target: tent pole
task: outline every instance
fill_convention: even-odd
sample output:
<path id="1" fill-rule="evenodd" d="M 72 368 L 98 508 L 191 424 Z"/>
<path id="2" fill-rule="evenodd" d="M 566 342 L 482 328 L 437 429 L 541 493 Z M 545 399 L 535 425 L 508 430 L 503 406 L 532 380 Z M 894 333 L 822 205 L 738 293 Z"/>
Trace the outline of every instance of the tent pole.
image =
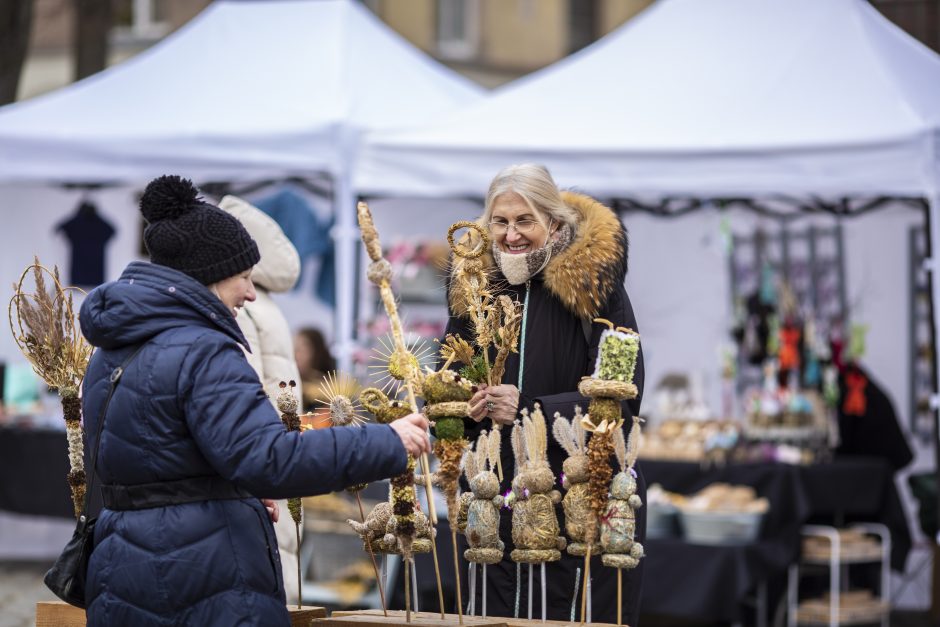
<path id="1" fill-rule="evenodd" d="M 929 303 L 930 315 L 931 356 L 931 364 L 933 383 L 933 392 L 930 405 L 934 420 L 934 440 L 936 475 L 938 485 L 940 485 L 940 413 L 940 397 L 937 392 L 940 388 L 940 371 L 937 360 L 937 330 L 940 325 L 940 280 L 936 280 L 934 275 L 940 266 L 940 260 L 934 259 L 934 254 L 940 252 L 940 191 L 933 189 L 928 196 L 925 214 L 927 236 L 926 251 L 928 291 L 930 295 Z M 937 597 L 940 583 L 936 580 L 939 572 L 935 565 L 931 608 L 934 618 L 940 617 L 940 601 Z M 940 531 L 934 539 L 934 557 L 940 556 Z M 938 494 L 938 511 L 940 511 L 940 494 Z"/>
<path id="2" fill-rule="evenodd" d="M 335 177 L 336 187 L 335 193 L 337 218 L 333 235 L 336 253 L 335 266 L 335 276 L 337 298 L 334 319 L 333 342 L 336 354 L 338 371 L 351 373 L 354 344 L 354 302 L 358 276 L 354 272 L 359 235 L 356 207 L 356 198 L 352 188 L 350 174 L 347 172 Z"/>

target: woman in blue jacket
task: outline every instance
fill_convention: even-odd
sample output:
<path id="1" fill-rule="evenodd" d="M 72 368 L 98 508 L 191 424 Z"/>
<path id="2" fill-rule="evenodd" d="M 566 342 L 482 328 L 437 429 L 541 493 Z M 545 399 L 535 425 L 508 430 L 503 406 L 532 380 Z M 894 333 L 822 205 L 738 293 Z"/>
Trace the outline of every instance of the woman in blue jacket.
<path id="1" fill-rule="evenodd" d="M 88 451 L 94 450 L 99 416 L 109 391 L 111 372 L 140 348 L 127 367 L 107 409 L 96 465 L 105 505 L 97 523 L 86 594 L 88 625 L 289 625 L 272 517 L 279 515 L 270 499 L 320 494 L 403 473 L 409 455 L 429 450 L 425 420 L 417 414 L 390 425 L 287 433 L 239 346 L 248 346 L 235 320 L 239 307 L 255 298 L 250 273 L 260 256 L 256 244 L 236 218 L 200 200 L 191 182 L 167 175 L 150 182 L 140 202 L 147 225 L 144 236 L 152 263 L 132 262 L 117 281 L 100 286 L 83 302 L 80 317 L 83 334 L 96 349 L 84 379 L 83 402 Z"/>

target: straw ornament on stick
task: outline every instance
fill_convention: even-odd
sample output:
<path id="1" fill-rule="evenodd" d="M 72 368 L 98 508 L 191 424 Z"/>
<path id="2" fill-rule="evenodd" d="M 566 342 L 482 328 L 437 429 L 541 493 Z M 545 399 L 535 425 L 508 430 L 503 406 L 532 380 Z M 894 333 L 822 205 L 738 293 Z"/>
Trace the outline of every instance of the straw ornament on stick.
<path id="1" fill-rule="evenodd" d="M 15 342 L 38 376 L 59 394 L 66 426 L 70 467 L 67 479 L 70 486 L 76 518 L 80 515 L 86 490 L 86 477 L 83 458 L 84 453 L 81 420 L 81 403 L 78 393 L 93 349 L 81 335 L 73 303 L 73 291 L 84 292 L 76 287 L 62 287 L 57 266 L 51 272 L 36 259 L 23 271 L 18 282 L 13 285 L 14 293 L 8 306 L 8 319 Z M 30 274 L 33 279 L 35 292 L 27 292 L 25 285 Z M 46 287 L 46 276 L 52 277 L 52 286 Z"/>
<path id="2" fill-rule="evenodd" d="M 417 412 L 415 386 L 420 387 L 423 379 L 418 361 L 407 349 L 403 335 L 402 326 L 390 284 L 392 273 L 390 264 L 382 255 L 381 242 L 367 203 L 358 202 L 357 213 L 363 243 L 372 262 L 367 271 L 367 278 L 379 288 L 381 298 L 390 324 L 395 350 L 389 362 L 389 372 L 394 375 L 398 374 L 404 383 L 410 412 Z M 433 526 L 437 519 L 430 480 L 430 468 L 427 455 L 422 453 L 421 460 L 427 494 L 430 519 Z M 411 564 L 405 546 L 410 545 L 414 531 L 414 526 L 402 520 L 404 528 L 396 531 L 400 542 L 404 541 L 402 548 L 407 572 Z M 443 589 L 440 578 L 436 547 L 432 539 L 431 546 L 436 576 L 441 616 L 444 617 Z M 413 476 L 408 483 L 392 481 L 392 491 L 404 499 L 407 491 L 414 500 Z M 410 608 L 407 604 L 408 596 L 406 592 L 406 618 L 410 620 Z M 413 474 L 414 463 L 411 459 L 408 466 Z M 406 572 L 406 588 L 408 579 Z"/>
<path id="3" fill-rule="evenodd" d="M 325 398 L 317 398 L 316 402 L 329 408 L 330 424 L 334 427 L 347 427 L 354 428 L 364 425 L 366 421 L 360 413 L 362 406 L 355 397 L 360 387 L 353 377 L 331 372 L 326 375 L 322 390 L 325 394 Z M 364 546 L 369 553 L 379 592 L 383 615 L 387 616 L 387 608 L 383 580 L 380 575 L 373 548 L 370 542 L 364 542 Z M 363 483 L 347 487 L 346 491 L 355 495 L 360 514 L 359 525 L 365 527 L 366 519 L 360 493 L 369 484 Z"/>
<path id="4" fill-rule="evenodd" d="M 279 391 L 276 397 L 276 405 L 281 414 L 281 419 L 288 432 L 301 431 L 301 421 L 297 412 L 299 401 L 296 392 L 296 383 L 292 379 L 289 383 L 282 380 L 279 384 Z M 300 497 L 287 498 L 289 512 L 295 524 L 297 547 L 301 545 L 302 505 Z M 299 560 L 297 573 L 298 581 L 298 592 L 302 586 L 302 579 Z M 297 608 L 302 608 L 302 598 L 299 591 Z"/>

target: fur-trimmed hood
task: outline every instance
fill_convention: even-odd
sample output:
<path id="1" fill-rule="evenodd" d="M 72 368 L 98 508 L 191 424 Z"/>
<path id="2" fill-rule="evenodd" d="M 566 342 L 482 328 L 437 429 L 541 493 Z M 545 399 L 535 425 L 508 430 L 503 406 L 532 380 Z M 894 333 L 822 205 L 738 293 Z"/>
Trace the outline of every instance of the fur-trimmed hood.
<path id="1" fill-rule="evenodd" d="M 551 259 L 541 274 L 546 288 L 563 303 L 568 310 L 579 318 L 593 318 L 607 301 L 613 291 L 623 284 L 628 266 L 628 238 L 626 230 L 617 216 L 611 209 L 589 196 L 572 192 L 561 192 L 564 202 L 578 213 L 579 218 L 573 240 L 566 249 Z M 448 297 L 451 313 L 460 316 L 466 315 L 467 308 L 462 293 L 454 288 L 455 282 L 451 281 Z M 491 253 L 487 251 L 482 258 L 486 271 L 500 276 Z M 452 279 L 465 261 L 459 258 L 454 261 L 451 272 Z M 472 247 L 475 234 L 467 234 Z"/>

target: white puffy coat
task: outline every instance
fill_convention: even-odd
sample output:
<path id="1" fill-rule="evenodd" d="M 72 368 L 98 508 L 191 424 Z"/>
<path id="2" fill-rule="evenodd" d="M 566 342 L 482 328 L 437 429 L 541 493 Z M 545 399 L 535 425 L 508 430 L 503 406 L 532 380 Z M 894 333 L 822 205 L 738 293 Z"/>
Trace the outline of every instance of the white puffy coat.
<path id="1" fill-rule="evenodd" d="M 258 374 L 266 392 L 273 403 L 278 391 L 278 382 L 294 380 L 300 385 L 300 376 L 294 357 L 291 330 L 283 314 L 269 294 L 290 290 L 300 276 L 300 260 L 297 251 L 275 221 L 263 212 L 240 198 L 229 195 L 222 199 L 219 206 L 235 217 L 244 225 L 259 247 L 261 258 L 251 274 L 256 289 L 257 299 L 247 303 L 236 319 L 251 348 L 251 353 L 246 354 L 249 362 Z M 280 519 L 275 526 L 284 577 L 284 585 L 288 604 L 297 603 L 298 594 L 297 567 L 299 550 L 294 522 L 288 510 L 286 501 L 280 501 Z"/>

